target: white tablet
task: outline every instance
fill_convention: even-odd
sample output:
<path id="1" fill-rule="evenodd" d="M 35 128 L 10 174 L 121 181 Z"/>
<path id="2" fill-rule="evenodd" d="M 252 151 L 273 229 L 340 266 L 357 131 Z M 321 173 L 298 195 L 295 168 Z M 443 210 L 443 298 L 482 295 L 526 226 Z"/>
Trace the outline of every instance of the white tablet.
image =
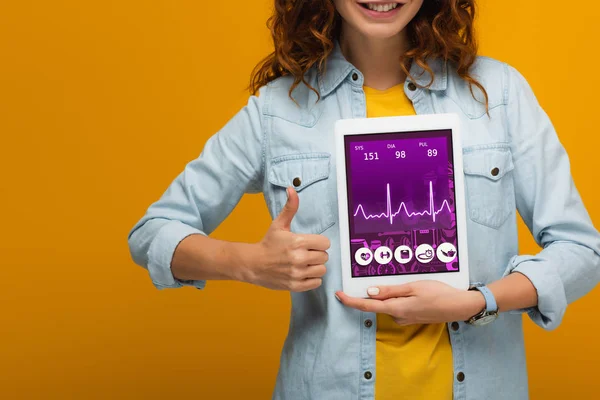
<path id="1" fill-rule="evenodd" d="M 459 117 L 453 114 L 438 114 L 414 116 L 339 120 L 335 125 L 337 174 L 343 290 L 346 294 L 356 297 L 367 297 L 366 288 L 377 285 L 394 285 L 425 279 L 438 280 L 460 289 L 467 289 L 469 285 L 467 250 L 466 219 Z"/>

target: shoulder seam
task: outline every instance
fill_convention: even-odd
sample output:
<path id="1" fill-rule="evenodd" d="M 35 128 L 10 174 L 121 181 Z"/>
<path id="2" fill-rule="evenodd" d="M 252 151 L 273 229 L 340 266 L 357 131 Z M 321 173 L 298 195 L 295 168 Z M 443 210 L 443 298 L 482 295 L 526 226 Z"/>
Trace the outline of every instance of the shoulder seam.
<path id="1" fill-rule="evenodd" d="M 504 95 L 505 106 L 504 109 L 504 114 L 507 138 L 509 142 L 512 142 L 512 134 L 510 125 L 509 120 L 508 110 L 509 106 L 509 101 L 510 79 L 510 73 L 508 64 L 504 62 L 504 71 L 505 77 L 504 84 L 505 86 L 503 95 Z M 514 155 L 513 157 L 513 163 L 514 161 Z"/>
<path id="2" fill-rule="evenodd" d="M 266 161 L 267 135 L 266 120 L 267 110 L 270 104 L 271 89 L 269 85 L 266 85 L 264 91 L 264 99 L 261 105 L 260 115 L 261 123 L 262 136 L 261 145 L 261 176 L 262 180 L 261 185 L 261 192 L 263 189 L 266 178 Z"/>

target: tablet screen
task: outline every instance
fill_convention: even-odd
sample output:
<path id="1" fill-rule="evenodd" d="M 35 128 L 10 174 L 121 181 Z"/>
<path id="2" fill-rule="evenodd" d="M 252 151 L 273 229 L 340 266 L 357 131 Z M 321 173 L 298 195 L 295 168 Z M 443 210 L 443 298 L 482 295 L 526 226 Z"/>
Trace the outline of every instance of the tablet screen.
<path id="1" fill-rule="evenodd" d="M 346 167 L 352 277 L 459 272 L 454 183 L 452 130 L 429 131 L 373 134 L 345 135 L 344 142 L 346 157 Z"/>

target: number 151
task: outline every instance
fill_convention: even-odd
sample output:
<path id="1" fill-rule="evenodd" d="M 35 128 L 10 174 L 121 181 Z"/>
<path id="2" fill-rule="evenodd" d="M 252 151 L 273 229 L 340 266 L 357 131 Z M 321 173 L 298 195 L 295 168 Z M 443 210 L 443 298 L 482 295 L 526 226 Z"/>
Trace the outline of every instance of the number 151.
<path id="1" fill-rule="evenodd" d="M 374 160 L 379 160 L 377 152 L 370 152 L 368 153 L 364 153 L 365 159 L 365 161 Z"/>

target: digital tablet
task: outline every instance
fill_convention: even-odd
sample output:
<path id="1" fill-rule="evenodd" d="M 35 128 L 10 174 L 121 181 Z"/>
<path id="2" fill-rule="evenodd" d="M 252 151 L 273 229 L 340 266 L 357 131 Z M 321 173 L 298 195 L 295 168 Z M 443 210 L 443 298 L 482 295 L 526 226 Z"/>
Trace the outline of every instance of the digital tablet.
<path id="1" fill-rule="evenodd" d="M 376 285 L 396 285 L 424 279 L 439 280 L 459 289 L 467 289 L 469 285 L 465 200 L 459 117 L 453 114 L 438 114 L 400 117 L 370 118 L 338 120 L 335 127 L 336 156 L 343 290 L 346 294 L 356 297 L 367 297 L 367 288 Z"/>

